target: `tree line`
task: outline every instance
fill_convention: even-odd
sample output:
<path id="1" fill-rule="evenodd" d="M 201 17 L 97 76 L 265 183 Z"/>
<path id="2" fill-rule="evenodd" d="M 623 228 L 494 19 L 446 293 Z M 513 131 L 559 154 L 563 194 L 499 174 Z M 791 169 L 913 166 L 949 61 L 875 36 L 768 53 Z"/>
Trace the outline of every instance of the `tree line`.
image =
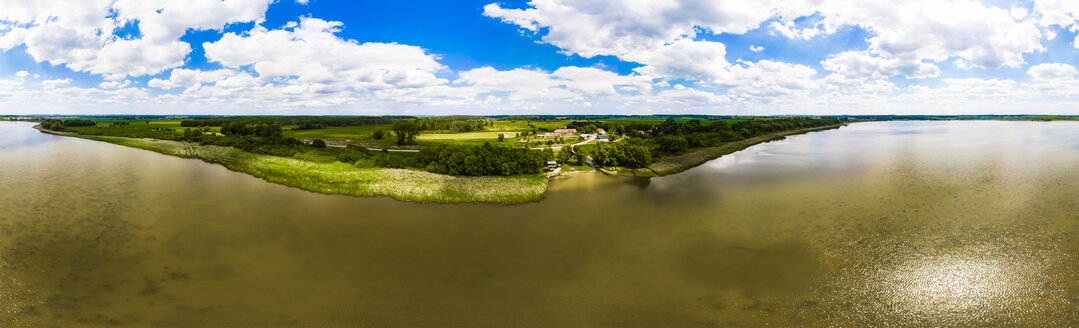
<path id="1" fill-rule="evenodd" d="M 233 116 L 227 117 L 207 117 L 186 119 L 181 121 L 181 127 L 203 127 L 210 126 L 214 127 L 219 126 L 227 122 L 248 121 L 257 121 L 269 124 L 285 125 L 335 127 L 350 126 L 390 125 L 399 121 L 414 118 L 407 116 Z"/>
<path id="2" fill-rule="evenodd" d="M 552 152 L 531 151 L 523 148 L 496 147 L 486 143 L 482 146 L 474 146 L 470 147 L 443 145 L 421 150 L 416 162 L 417 166 L 430 172 L 451 175 L 477 176 L 494 175 L 504 176 L 537 173 L 541 172 L 547 160 L 552 159 Z"/>

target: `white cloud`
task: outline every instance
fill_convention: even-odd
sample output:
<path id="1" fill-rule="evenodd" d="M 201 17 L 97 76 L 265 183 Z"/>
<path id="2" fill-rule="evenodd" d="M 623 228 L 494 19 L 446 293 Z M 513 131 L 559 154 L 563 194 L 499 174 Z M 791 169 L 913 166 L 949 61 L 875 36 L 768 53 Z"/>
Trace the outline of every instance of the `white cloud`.
<path id="1" fill-rule="evenodd" d="M 1023 20 L 1027 17 L 1029 13 L 1027 9 L 1022 7 L 1013 7 L 1009 12 L 1012 18 L 1019 21 Z"/>
<path id="2" fill-rule="evenodd" d="M 99 87 L 103 89 L 118 89 L 127 87 L 131 85 L 131 80 L 126 80 L 124 81 L 106 81 L 99 84 Z"/>
<path id="3" fill-rule="evenodd" d="M 790 39 L 808 40 L 821 35 L 834 33 L 838 27 L 833 23 L 829 21 L 821 21 L 807 27 L 801 27 L 792 20 L 791 19 L 772 22 L 769 26 L 772 31 Z"/>
<path id="4" fill-rule="evenodd" d="M 564 82 L 555 79 L 548 73 L 537 70 L 517 69 L 506 71 L 499 71 L 490 67 L 483 67 L 459 73 L 460 77 L 453 83 L 472 86 L 478 93 L 487 93 L 494 92 L 508 94 L 507 98 L 512 101 L 520 101 L 534 99 L 560 99 L 573 98 L 576 94 L 564 88 Z"/>
<path id="5" fill-rule="evenodd" d="M 743 1 L 736 0 L 611 1 L 604 0 L 536 0 L 529 2 L 530 9 L 506 9 L 497 4 L 490 4 L 484 7 L 484 15 L 534 31 L 547 27 L 547 33 L 542 36 L 542 40 L 572 53 L 588 58 L 600 55 L 611 55 L 620 57 L 642 51 L 649 51 L 680 39 L 693 39 L 698 33 L 696 26 L 716 34 L 725 33 L 741 34 L 758 27 L 760 23 L 788 9 L 779 10 L 780 0 Z"/>
<path id="6" fill-rule="evenodd" d="M 715 94 L 711 92 L 690 88 L 683 85 L 675 85 L 673 88 L 659 92 L 658 97 L 652 99 L 653 102 L 664 101 L 670 101 L 677 104 L 695 106 L 714 106 L 729 103 L 729 98 Z"/>
<path id="7" fill-rule="evenodd" d="M 935 65 L 915 60 L 903 60 L 892 58 L 883 58 L 864 52 L 849 51 L 834 55 L 821 62 L 823 68 L 853 79 L 876 78 L 885 78 L 897 75 L 903 75 L 909 78 L 918 79 L 940 76 L 941 70 Z"/>
<path id="8" fill-rule="evenodd" d="M 497 4 L 491 4 L 484 6 L 484 16 L 500 18 L 503 22 L 517 25 L 520 27 L 534 32 L 540 30 L 540 25 L 536 22 L 543 19 L 537 16 L 538 9 L 527 9 L 523 10 L 513 9 L 506 9 L 502 8 Z"/>
<path id="9" fill-rule="evenodd" d="M 222 69 L 210 71 L 206 71 L 185 69 L 173 69 L 168 80 L 153 79 L 148 82 L 149 87 L 165 89 L 180 88 L 195 88 L 200 86 L 205 83 L 215 82 L 236 75 L 235 71 L 227 69 Z"/>
<path id="10" fill-rule="evenodd" d="M 870 52 L 881 56 L 912 61 L 928 60 L 945 61 L 952 57 L 959 57 L 978 67 L 1017 67 L 1023 64 L 1023 54 L 1044 50 L 1040 43 L 1041 33 L 1032 22 L 1015 20 L 1012 15 L 1019 12 L 984 5 L 970 0 L 916 0 L 877 2 L 839 0 L 747 1 L 674 0 L 659 2 L 581 0 L 534 0 L 524 9 L 507 9 L 495 4 L 486 5 L 484 14 L 535 31 L 546 27 L 542 40 L 571 53 L 583 56 L 612 55 L 628 61 L 682 39 L 694 39 L 701 29 L 715 34 L 724 33 L 740 34 L 758 27 L 765 21 L 778 18 L 770 28 L 790 38 L 808 39 L 818 35 L 835 32 L 839 26 L 860 26 L 874 35 L 868 39 Z M 816 17 L 809 27 L 798 27 L 794 19 L 811 16 Z"/>
<path id="11" fill-rule="evenodd" d="M 233 69 L 250 66 L 261 80 L 287 80 L 299 84 L 319 85 L 320 91 L 351 89 L 358 91 L 366 91 L 390 88 L 406 88 L 432 86 L 449 82 L 444 79 L 437 77 L 436 73 L 445 69 L 436 56 L 428 54 L 420 47 L 390 43 L 359 43 L 336 36 L 343 23 L 304 17 L 297 26 L 272 31 L 259 26 L 244 34 L 228 33 L 218 41 L 203 43 L 207 59 Z"/>
<path id="12" fill-rule="evenodd" d="M 73 81 L 70 79 L 55 79 L 51 80 L 48 80 L 40 82 L 44 88 L 49 89 L 57 88 L 69 85 Z"/>
<path id="13" fill-rule="evenodd" d="M 636 79 L 628 76 L 624 76 L 611 72 L 595 68 L 585 67 L 562 67 L 552 73 L 551 76 L 562 80 L 567 89 L 588 97 L 611 96 L 618 94 L 615 87 L 636 84 L 641 79 Z"/>
<path id="14" fill-rule="evenodd" d="M 1075 107 L 1037 107 L 1030 104 L 1065 103 L 1079 96 L 1076 67 L 1061 63 L 1027 66 L 1022 56 L 1045 49 L 1040 43 L 1061 27 L 1075 31 L 1079 6 L 1071 1 L 1045 0 L 1000 7 L 970 0 L 899 0 L 888 2 L 825 0 L 667 0 L 663 1 L 533 0 L 519 10 L 489 3 L 482 14 L 518 27 L 567 53 L 589 57 L 608 55 L 641 65 L 626 76 L 596 67 L 558 67 L 503 69 L 485 67 L 456 72 L 443 65 L 438 55 L 415 45 L 355 41 L 339 36 L 344 24 L 307 17 L 275 27 L 260 23 L 248 31 L 227 33 L 217 41 L 203 43 L 206 59 L 224 68 L 212 70 L 182 69 L 192 46 L 179 39 L 190 30 L 218 30 L 236 22 L 261 22 L 271 0 L 193 0 L 189 1 L 91 0 L 77 2 L 8 0 L 0 11 L 0 51 L 23 46 L 34 59 L 100 75 L 104 80 L 78 79 L 80 87 L 63 78 L 40 82 L 27 71 L 17 72 L 11 80 L 0 79 L 0 111 L 27 108 L 77 108 L 119 112 L 118 108 L 224 113 L 436 113 L 486 113 L 509 110 L 525 113 L 579 113 L 592 111 L 615 113 L 691 112 L 755 114 L 861 112 L 1000 111 Z M 819 62 L 824 71 L 774 58 L 751 62 L 728 53 L 726 44 L 705 40 L 718 33 L 740 34 L 759 28 L 749 36 L 771 34 L 791 40 L 749 40 L 752 60 L 763 58 L 764 44 L 781 53 L 817 44 L 820 36 L 834 33 L 841 27 L 853 27 L 866 32 L 865 48 L 840 49 L 825 58 L 808 58 Z M 938 65 L 949 62 L 972 76 L 999 67 L 1026 68 L 1029 80 L 948 78 Z M 929 80 L 919 85 L 899 87 L 889 80 L 896 76 Z M 128 76 L 155 76 L 142 87 Z"/>
<path id="15" fill-rule="evenodd" d="M 191 48 L 188 44 L 179 40 L 189 29 L 199 30 L 218 29 L 230 23 L 261 21 L 271 0 L 198 0 L 174 1 L 119 0 L 56 1 L 9 0 L 3 4 L 4 10 L 0 11 L 0 21 L 15 26 L 0 35 L 0 50 L 6 50 L 21 45 L 26 45 L 26 52 L 39 62 L 46 62 L 56 65 L 65 65 L 73 70 L 103 75 L 107 78 L 117 80 L 130 76 L 152 75 L 183 64 Z M 126 32 L 133 37 L 117 37 L 116 32 Z"/>
<path id="16" fill-rule="evenodd" d="M 1070 65 L 1058 63 L 1046 63 L 1033 66 L 1028 69 L 1028 75 L 1030 75 L 1033 80 L 1050 80 L 1071 79 L 1078 73 L 1075 67 Z"/>
<path id="17" fill-rule="evenodd" d="M 683 79 L 710 82 L 720 77 L 726 73 L 726 68 L 730 66 L 725 58 L 726 48 L 722 43 L 707 41 L 697 41 L 682 39 L 671 44 L 662 46 L 651 50 L 643 50 L 626 56 L 626 59 L 646 65 L 634 70 L 645 76 L 661 77 L 668 79 Z"/>
<path id="18" fill-rule="evenodd" d="M 1023 64 L 1023 54 L 1044 50 L 1040 43 L 1041 35 L 1039 30 L 1032 22 L 1014 20 L 1008 10 L 984 5 L 978 2 L 967 0 L 942 1 L 932 0 L 918 0 L 878 2 L 828 0 L 818 8 L 833 25 L 856 25 L 867 29 L 875 35 L 866 41 L 870 43 L 869 52 L 883 56 L 908 60 L 923 60 L 944 61 L 953 56 L 961 58 L 978 67 L 997 68 L 1002 66 L 1017 67 Z"/>
<path id="19" fill-rule="evenodd" d="M 809 92 L 818 87 L 814 77 L 818 72 L 812 68 L 807 66 L 768 60 L 762 60 L 756 63 L 750 62 L 742 62 L 729 68 L 724 76 L 714 81 L 717 84 L 729 87 L 729 95 L 743 99 L 752 98 L 756 99 L 777 97 L 791 95 L 808 96 Z"/>
<path id="20" fill-rule="evenodd" d="M 1033 11 L 1040 16 L 1039 23 L 1044 26 L 1057 25 L 1063 27 L 1069 27 L 1075 24 L 1079 19 L 1079 2 L 1068 0 L 1033 0 Z"/>

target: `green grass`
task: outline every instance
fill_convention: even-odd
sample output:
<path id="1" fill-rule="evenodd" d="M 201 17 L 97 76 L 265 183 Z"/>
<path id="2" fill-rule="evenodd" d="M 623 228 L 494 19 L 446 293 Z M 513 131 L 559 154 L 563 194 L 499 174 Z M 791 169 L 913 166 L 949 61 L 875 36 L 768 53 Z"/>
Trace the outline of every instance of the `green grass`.
<path id="1" fill-rule="evenodd" d="M 506 147 L 518 145 L 516 137 L 517 132 L 482 131 L 480 132 L 454 133 L 421 133 L 416 140 L 416 144 L 420 146 L 430 147 L 445 144 L 460 146 L 481 146 L 487 142 L 494 146 L 502 146 Z M 506 138 L 503 142 L 498 142 L 498 135 L 501 133 L 505 134 Z"/>
<path id="2" fill-rule="evenodd" d="M 396 147 L 396 140 L 393 135 L 389 134 L 391 127 L 390 125 L 370 125 L 367 126 L 327 127 L 323 129 L 301 130 L 288 130 L 292 127 L 284 127 L 283 136 L 288 137 L 292 137 L 303 140 L 321 139 L 330 144 L 341 145 L 354 144 L 367 147 L 377 148 Z M 377 140 L 372 137 L 375 130 L 381 130 L 387 134 L 383 139 Z"/>
<path id="3" fill-rule="evenodd" d="M 413 170 L 377 168 L 357 168 L 349 164 L 338 162 L 319 163 L 297 159 L 254 154 L 228 147 L 191 145 L 195 153 L 189 153 L 183 142 L 149 139 L 142 139 L 46 132 L 100 141 L 186 158 L 193 158 L 222 165 L 231 170 L 246 173 L 267 181 L 319 193 L 364 196 L 386 195 L 400 200 L 422 202 L 447 203 L 480 202 L 506 204 L 519 204 L 538 201 L 543 198 L 547 184 L 546 176 L 541 174 L 505 177 L 458 177 Z"/>
<path id="4" fill-rule="evenodd" d="M 432 147 L 444 144 L 463 146 L 480 146 L 487 143 L 498 146 L 512 146 L 517 145 L 516 138 L 516 132 L 510 131 L 485 131 L 461 133 L 437 133 L 425 132 L 417 136 L 415 147 L 400 147 L 396 145 L 396 138 L 391 134 L 387 134 L 383 140 L 376 140 L 371 136 L 376 129 L 389 133 L 392 128 L 387 125 L 377 126 L 329 127 L 322 129 L 291 131 L 287 130 L 283 132 L 283 136 L 306 140 L 321 139 L 330 144 L 339 145 L 354 144 L 374 148 L 405 148 Z M 497 138 L 499 133 L 505 133 L 507 137 L 504 142 L 498 142 Z"/>
<path id="5" fill-rule="evenodd" d="M 516 132 L 482 131 L 480 132 L 454 133 L 434 133 L 422 134 L 417 137 L 417 140 L 453 140 L 476 139 L 497 139 L 500 134 L 504 134 L 508 139 L 516 136 Z"/>
<path id="6" fill-rule="evenodd" d="M 528 124 L 532 124 L 535 128 L 549 130 L 565 127 L 565 126 L 572 121 L 565 120 L 561 121 L 519 121 L 497 120 L 492 127 L 488 127 L 487 129 L 493 131 L 525 131 L 534 129 Z"/>

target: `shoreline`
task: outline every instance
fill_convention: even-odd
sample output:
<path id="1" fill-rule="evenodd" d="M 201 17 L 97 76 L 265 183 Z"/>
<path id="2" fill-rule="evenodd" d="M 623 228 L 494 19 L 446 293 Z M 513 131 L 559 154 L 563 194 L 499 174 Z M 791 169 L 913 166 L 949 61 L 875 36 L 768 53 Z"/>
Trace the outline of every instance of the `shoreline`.
<path id="1" fill-rule="evenodd" d="M 545 198 L 551 179 L 571 179 L 584 173 L 600 174 L 598 170 L 567 172 L 551 178 L 544 174 L 520 176 L 487 176 L 475 177 L 445 175 L 406 169 L 372 168 L 357 168 L 344 162 L 318 163 L 292 158 L 255 154 L 229 147 L 199 145 L 178 141 L 87 135 L 70 132 L 60 132 L 43 129 L 39 124 L 32 127 L 42 133 L 104 142 L 187 159 L 197 159 L 210 164 L 219 164 L 232 171 L 244 173 L 269 182 L 318 193 L 357 196 L 388 196 L 397 200 L 421 203 L 482 203 L 515 205 L 538 202 Z M 720 157 L 763 143 L 782 139 L 788 136 L 839 128 L 848 124 L 834 125 L 781 132 L 755 137 L 660 160 L 642 169 L 655 175 L 620 174 L 614 171 L 603 175 L 611 177 L 660 177 L 679 173 Z"/>
<path id="2" fill-rule="evenodd" d="M 398 200 L 422 203 L 485 203 L 511 205 L 538 202 L 545 197 L 549 179 L 544 174 L 505 177 L 497 176 L 469 177 L 444 175 L 415 170 L 380 168 L 358 168 L 341 162 L 319 163 L 292 158 L 255 154 L 229 147 L 209 146 L 164 140 L 82 135 L 76 133 L 51 131 L 35 125 L 34 129 L 47 134 L 99 141 L 187 159 L 197 159 L 208 163 L 221 165 L 232 171 L 243 173 L 274 183 L 318 193 L 357 196 L 388 196 Z"/>
<path id="3" fill-rule="evenodd" d="M 758 144 L 782 139 L 788 136 L 808 133 L 818 131 L 837 129 L 847 125 L 848 123 L 788 131 L 780 132 L 727 143 L 716 147 L 706 148 L 693 152 L 677 156 L 667 157 L 661 160 L 648 165 L 646 168 L 656 174 L 656 176 L 665 176 L 679 173 L 731 153 L 737 152 Z"/>

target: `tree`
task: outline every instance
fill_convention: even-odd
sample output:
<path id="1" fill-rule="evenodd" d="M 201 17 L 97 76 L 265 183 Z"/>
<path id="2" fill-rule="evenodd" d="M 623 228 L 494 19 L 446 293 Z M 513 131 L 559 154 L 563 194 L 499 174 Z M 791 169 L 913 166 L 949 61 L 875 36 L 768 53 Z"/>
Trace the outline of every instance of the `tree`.
<path id="1" fill-rule="evenodd" d="M 572 152 L 572 148 L 570 147 L 565 147 L 561 149 L 557 155 L 557 159 L 556 159 L 559 163 L 564 164 L 568 163 L 569 161 L 573 156 L 571 152 Z"/>
<path id="2" fill-rule="evenodd" d="M 679 154 L 685 152 L 688 148 L 689 142 L 685 137 L 679 136 L 664 136 L 657 138 L 656 142 L 659 144 L 659 149 L 664 152 L 671 154 Z"/>
<path id="3" fill-rule="evenodd" d="M 377 140 L 380 140 L 384 138 L 384 132 L 381 130 L 375 130 L 372 135 L 373 138 Z"/>
<path id="4" fill-rule="evenodd" d="M 394 124 L 392 129 L 397 136 L 397 145 L 407 145 L 414 144 L 415 138 L 418 134 L 420 130 L 420 126 L 412 121 L 401 121 L 395 124 Z"/>
<path id="5" fill-rule="evenodd" d="M 267 138 L 272 137 L 280 137 L 282 132 L 281 126 L 276 124 L 271 124 L 259 121 L 251 120 L 244 120 L 246 121 L 231 122 L 226 122 L 221 125 L 221 133 L 228 136 L 255 136 Z"/>
<path id="6" fill-rule="evenodd" d="M 198 129 L 186 128 L 182 134 L 182 138 L 186 140 L 193 140 L 197 139 L 202 136 L 202 132 Z"/>
<path id="7" fill-rule="evenodd" d="M 326 148 L 327 145 L 326 144 L 322 139 L 316 139 L 312 141 L 311 146 L 315 148 Z"/>
<path id="8" fill-rule="evenodd" d="M 545 159 L 545 160 L 549 161 L 551 160 L 555 160 L 555 155 L 552 148 L 551 147 L 547 147 L 542 151 Z"/>
<path id="9" fill-rule="evenodd" d="M 65 131 L 65 126 L 63 121 L 55 119 L 47 119 L 41 123 L 42 128 L 49 130 L 56 131 Z"/>
<path id="10" fill-rule="evenodd" d="M 503 133 L 499 133 L 498 136 L 498 142 L 504 142 L 505 138 L 505 135 Z"/>

